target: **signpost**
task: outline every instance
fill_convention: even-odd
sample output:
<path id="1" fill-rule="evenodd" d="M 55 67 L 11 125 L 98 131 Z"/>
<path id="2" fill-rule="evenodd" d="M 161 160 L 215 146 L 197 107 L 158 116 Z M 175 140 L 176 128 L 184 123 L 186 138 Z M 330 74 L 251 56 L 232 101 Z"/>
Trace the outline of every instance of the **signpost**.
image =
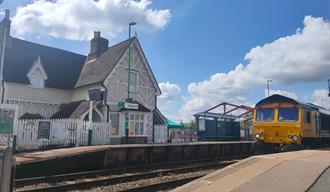
<path id="1" fill-rule="evenodd" d="M 39 121 L 38 130 L 38 139 L 49 139 L 50 135 L 50 122 L 48 121 Z"/>
<path id="2" fill-rule="evenodd" d="M 103 100 L 103 96 L 104 92 L 100 89 L 91 89 L 89 90 L 88 91 L 88 96 L 90 104 L 89 111 L 89 118 L 88 135 L 88 145 L 91 145 L 92 143 L 92 120 L 93 114 L 92 116 L 93 110 L 93 102 L 95 101 L 99 101 Z"/>

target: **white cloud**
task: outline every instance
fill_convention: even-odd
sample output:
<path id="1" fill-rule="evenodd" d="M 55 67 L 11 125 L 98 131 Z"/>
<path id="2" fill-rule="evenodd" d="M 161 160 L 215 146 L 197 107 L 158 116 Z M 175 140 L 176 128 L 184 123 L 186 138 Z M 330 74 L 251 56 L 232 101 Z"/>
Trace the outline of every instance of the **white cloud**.
<path id="1" fill-rule="evenodd" d="M 279 90 L 269 90 L 270 95 L 278 94 L 286 96 L 296 100 L 298 99 L 298 95 L 297 97 L 296 93 L 287 91 Z M 267 97 L 268 93 L 267 89 L 265 89 L 265 97 Z"/>
<path id="2" fill-rule="evenodd" d="M 312 96 L 314 104 L 321 106 L 327 109 L 330 109 L 330 97 L 328 97 L 328 91 L 324 89 L 317 89 L 316 91 L 315 89 Z"/>
<path id="3" fill-rule="evenodd" d="M 245 59 L 248 63 L 247 65 L 240 64 L 235 67 L 235 69 L 227 73 L 217 73 L 211 76 L 210 79 L 201 82 L 191 83 L 188 87 L 188 91 L 191 95 L 179 112 L 186 120 L 191 118 L 191 115 L 199 111 L 204 110 L 213 105 L 224 101 L 236 103 L 248 103 L 247 95 L 257 88 L 265 85 L 267 79 L 272 79 L 274 84 L 293 84 L 297 82 L 311 82 L 323 80 L 328 77 L 330 69 L 330 24 L 321 18 L 315 18 L 307 15 L 304 19 L 304 29 L 298 29 L 295 34 L 278 39 L 273 42 L 253 48 L 246 54 Z M 296 97 L 297 96 L 291 93 L 289 95 Z"/>
<path id="4" fill-rule="evenodd" d="M 157 98 L 158 106 L 159 107 L 161 111 L 165 111 L 173 107 L 177 104 L 182 101 L 183 98 L 181 93 L 181 89 L 178 85 L 168 82 L 162 83 L 164 82 L 158 84 L 162 92 L 162 94 Z"/>
<path id="5" fill-rule="evenodd" d="M 150 0 L 142 0 L 138 1 L 134 0 L 101 0 L 97 1 L 91 0 L 57 0 L 51 1 L 41 0 L 37 0 L 33 2 L 17 9 L 16 15 L 12 19 L 13 30 L 16 36 L 24 36 L 28 34 L 35 34 L 45 36 L 59 37 L 72 40 L 88 40 L 92 37 L 93 31 L 100 30 L 107 38 L 114 38 L 118 32 L 127 27 L 129 22 L 133 21 L 137 22 L 139 28 L 143 28 L 148 30 L 153 29 L 160 29 L 165 27 L 168 23 L 171 17 L 170 10 L 166 9 L 161 10 L 148 8 L 152 1 Z"/>

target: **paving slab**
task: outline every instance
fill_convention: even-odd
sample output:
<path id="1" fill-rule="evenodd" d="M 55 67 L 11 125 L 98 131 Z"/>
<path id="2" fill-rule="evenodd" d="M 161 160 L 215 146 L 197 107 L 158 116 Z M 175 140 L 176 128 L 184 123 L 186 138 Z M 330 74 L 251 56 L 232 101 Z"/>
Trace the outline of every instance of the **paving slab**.
<path id="1" fill-rule="evenodd" d="M 303 150 L 305 151 L 283 153 L 250 157 L 236 164 L 234 164 L 190 183 L 173 190 L 172 192 L 217 192 L 215 191 L 227 192 L 231 191 L 236 192 L 263 191 L 306 191 L 326 168 L 330 166 L 330 150 Z"/>

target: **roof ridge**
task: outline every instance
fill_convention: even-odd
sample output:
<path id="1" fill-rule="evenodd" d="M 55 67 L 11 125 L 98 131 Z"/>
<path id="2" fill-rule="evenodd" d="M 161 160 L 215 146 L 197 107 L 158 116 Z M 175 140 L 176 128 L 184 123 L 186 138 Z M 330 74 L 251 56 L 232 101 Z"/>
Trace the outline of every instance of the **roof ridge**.
<path id="1" fill-rule="evenodd" d="M 52 46 L 45 45 L 38 43 L 33 42 L 22 39 L 21 39 L 14 37 L 11 36 L 9 37 L 15 40 L 22 41 L 26 43 L 29 43 L 35 45 L 40 46 L 45 48 L 56 49 L 60 51 L 66 52 L 77 55 L 85 57 L 87 57 L 87 56 L 82 54 L 70 51 L 55 47 L 50 47 Z"/>

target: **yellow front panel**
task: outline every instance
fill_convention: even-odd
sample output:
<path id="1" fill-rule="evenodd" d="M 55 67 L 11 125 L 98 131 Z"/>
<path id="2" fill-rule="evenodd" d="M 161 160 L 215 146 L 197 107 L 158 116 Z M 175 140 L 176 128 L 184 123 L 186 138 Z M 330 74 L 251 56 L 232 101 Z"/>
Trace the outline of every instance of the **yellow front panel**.
<path id="1" fill-rule="evenodd" d="M 285 144 L 297 143 L 300 144 L 301 142 L 301 137 L 300 139 L 301 131 L 301 121 L 300 123 L 301 117 L 301 111 L 299 107 L 298 110 L 298 121 L 279 121 L 278 114 L 278 108 L 281 107 L 296 107 L 292 104 L 288 103 L 268 103 L 268 104 L 260 106 L 258 107 L 265 108 L 273 108 L 274 110 L 274 120 L 265 122 L 263 121 L 256 121 L 256 110 L 258 109 L 255 109 L 254 114 L 253 129 L 254 127 L 254 135 L 259 134 L 262 136 L 256 140 L 260 141 L 272 143 Z M 297 136 L 298 140 L 297 141 L 293 141 L 289 136 Z"/>

